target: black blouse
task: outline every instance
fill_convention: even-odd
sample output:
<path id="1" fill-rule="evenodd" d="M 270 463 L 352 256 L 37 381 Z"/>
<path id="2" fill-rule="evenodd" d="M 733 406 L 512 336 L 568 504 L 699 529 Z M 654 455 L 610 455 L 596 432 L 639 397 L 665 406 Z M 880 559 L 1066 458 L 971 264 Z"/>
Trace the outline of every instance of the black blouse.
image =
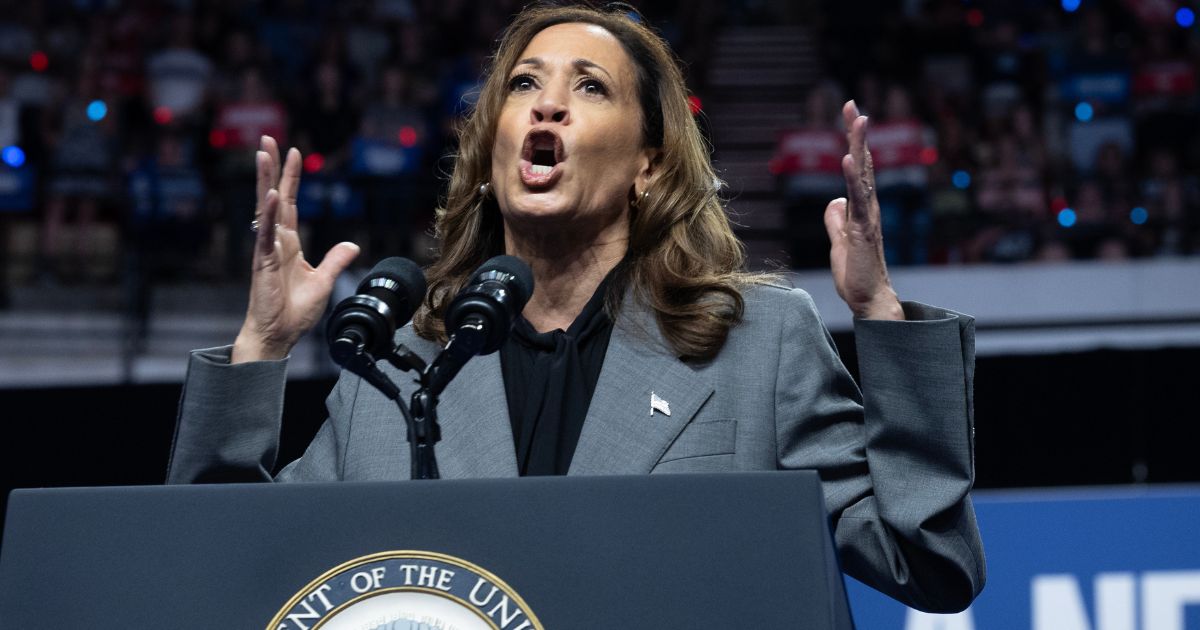
<path id="1" fill-rule="evenodd" d="M 500 351 L 503 377 L 517 455 L 518 468 L 521 475 L 565 475 L 569 468 L 603 364 L 613 325 L 604 308 L 606 288 L 609 282 L 602 282 L 569 329 L 538 333 L 524 317 L 517 317 L 512 333 Z"/>

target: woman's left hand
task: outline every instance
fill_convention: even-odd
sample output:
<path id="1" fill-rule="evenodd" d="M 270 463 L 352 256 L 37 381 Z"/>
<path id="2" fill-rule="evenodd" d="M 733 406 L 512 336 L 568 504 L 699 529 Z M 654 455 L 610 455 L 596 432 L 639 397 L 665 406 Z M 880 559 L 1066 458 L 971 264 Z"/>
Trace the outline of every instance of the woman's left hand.
<path id="1" fill-rule="evenodd" d="M 904 315 L 897 296 L 891 285 L 885 262 L 881 229 L 880 208 L 876 195 L 872 160 L 867 146 L 866 135 L 868 119 L 860 114 L 854 101 L 848 101 L 843 108 L 850 152 L 841 160 L 849 197 L 832 200 L 825 210 L 824 220 L 831 242 L 831 267 L 837 292 L 847 304 L 856 318 L 903 320 Z"/>

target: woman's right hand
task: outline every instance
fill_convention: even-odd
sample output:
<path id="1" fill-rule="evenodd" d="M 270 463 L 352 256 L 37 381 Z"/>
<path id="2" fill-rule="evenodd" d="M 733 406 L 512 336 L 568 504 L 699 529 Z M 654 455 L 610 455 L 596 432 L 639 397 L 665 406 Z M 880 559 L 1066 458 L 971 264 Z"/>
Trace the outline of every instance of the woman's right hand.
<path id="1" fill-rule="evenodd" d="M 258 227 L 254 248 L 250 295 L 246 318 L 234 344 L 231 363 L 280 359 L 288 355 L 300 337 L 319 320 L 325 309 L 336 278 L 360 252 L 357 245 L 345 241 L 335 245 L 315 269 L 304 258 L 298 233 L 296 197 L 300 183 L 301 155 L 295 147 L 289 150 L 282 169 L 278 145 L 271 136 L 263 136 L 256 158 L 257 178 L 257 198 L 255 217 Z"/>

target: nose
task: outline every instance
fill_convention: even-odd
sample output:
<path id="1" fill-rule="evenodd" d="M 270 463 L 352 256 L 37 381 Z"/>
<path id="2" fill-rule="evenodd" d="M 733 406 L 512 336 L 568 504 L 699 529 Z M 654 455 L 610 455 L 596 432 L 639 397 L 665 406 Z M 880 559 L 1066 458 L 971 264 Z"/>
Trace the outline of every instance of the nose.
<path id="1" fill-rule="evenodd" d="M 546 122 L 552 122 L 562 124 L 567 124 L 570 118 L 565 96 L 559 94 L 554 90 L 547 89 L 542 91 L 531 111 L 531 123 L 535 124 Z"/>

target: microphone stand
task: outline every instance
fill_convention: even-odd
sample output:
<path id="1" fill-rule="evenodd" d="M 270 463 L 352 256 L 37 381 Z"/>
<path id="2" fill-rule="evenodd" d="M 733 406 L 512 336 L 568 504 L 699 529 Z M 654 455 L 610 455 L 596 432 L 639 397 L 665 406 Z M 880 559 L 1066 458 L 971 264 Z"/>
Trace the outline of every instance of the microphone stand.
<path id="1" fill-rule="evenodd" d="M 441 438 L 440 427 L 437 422 L 436 408 L 437 402 L 436 395 L 431 395 L 425 381 L 425 375 L 429 370 L 422 359 L 402 344 L 398 344 L 388 357 L 390 363 L 404 371 L 406 366 L 420 373 L 422 387 L 412 394 L 408 410 L 397 397 L 396 401 L 405 417 L 407 428 L 407 438 L 410 445 L 410 479 L 440 479 L 434 446 Z"/>
<path id="2" fill-rule="evenodd" d="M 440 439 L 440 427 L 437 422 L 437 399 L 426 386 L 423 386 L 411 396 L 410 406 L 413 418 L 409 426 L 409 439 L 412 455 L 412 467 L 411 474 L 413 479 L 440 479 L 434 447 Z"/>
<path id="3" fill-rule="evenodd" d="M 433 445 L 442 437 L 436 416 L 437 397 L 430 390 L 426 382 L 429 368 L 421 358 L 401 343 L 382 358 L 401 371 L 415 371 L 421 374 L 422 387 L 412 395 L 411 410 L 401 401 L 400 390 L 378 367 L 376 361 L 362 344 L 351 338 L 344 337 L 334 342 L 331 352 L 336 360 L 346 369 L 359 376 L 375 387 L 386 397 L 396 403 L 405 421 L 410 449 L 411 479 L 440 479 Z"/>
<path id="4" fill-rule="evenodd" d="M 335 341 L 331 346 L 331 353 L 336 361 L 374 386 L 389 399 L 395 401 L 405 419 L 410 450 L 411 479 L 440 479 L 434 446 L 442 437 L 437 418 L 437 408 L 440 394 L 468 360 L 482 351 L 486 340 L 485 322 L 479 316 L 469 316 L 459 328 L 436 358 L 428 365 L 418 356 L 401 343 L 383 357 L 400 371 L 418 371 L 420 388 L 412 395 L 408 409 L 400 399 L 400 390 L 377 366 L 376 361 L 353 332 Z"/>
<path id="5" fill-rule="evenodd" d="M 461 368 L 465 361 L 479 352 L 483 342 L 483 324 L 472 320 L 465 324 L 449 341 L 441 353 L 427 367 L 422 363 L 420 381 L 421 387 L 412 395 L 410 405 L 413 420 L 410 426 L 410 442 L 417 445 L 412 459 L 414 479 L 439 479 L 434 446 L 442 438 L 437 418 L 437 408 L 440 394 Z M 419 357 L 412 356 L 419 362 Z"/>

